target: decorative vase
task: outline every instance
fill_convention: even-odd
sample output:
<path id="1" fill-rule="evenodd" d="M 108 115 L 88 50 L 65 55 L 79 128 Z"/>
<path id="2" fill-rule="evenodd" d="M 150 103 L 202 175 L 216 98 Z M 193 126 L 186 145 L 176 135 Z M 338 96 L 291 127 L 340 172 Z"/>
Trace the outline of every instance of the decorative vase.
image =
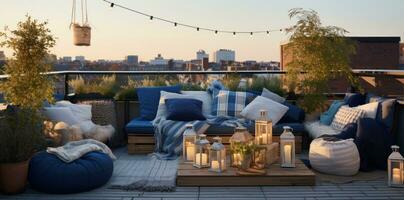
<path id="1" fill-rule="evenodd" d="M 6 194 L 17 194 L 22 192 L 25 188 L 27 180 L 29 163 L 29 160 L 17 163 L 8 163 L 0 164 L 0 192 Z"/>

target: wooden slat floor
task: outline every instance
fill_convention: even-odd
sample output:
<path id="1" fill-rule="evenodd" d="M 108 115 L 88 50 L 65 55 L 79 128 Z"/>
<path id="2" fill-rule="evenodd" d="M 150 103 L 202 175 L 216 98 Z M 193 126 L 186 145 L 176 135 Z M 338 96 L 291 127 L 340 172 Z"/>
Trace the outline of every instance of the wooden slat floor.
<path id="1" fill-rule="evenodd" d="M 55 199 L 70 200 L 97 200 L 101 199 L 120 200 L 138 200 L 145 199 L 149 200 L 158 199 L 178 199 L 182 200 L 189 199 L 212 199 L 216 200 L 223 199 L 288 199 L 322 199 L 326 200 L 345 199 L 404 199 L 404 188 L 393 188 L 387 187 L 385 179 L 375 181 L 358 181 L 346 184 L 317 183 L 317 186 L 290 186 L 236 187 L 178 187 L 175 192 L 152 192 L 130 191 L 114 190 L 104 187 L 91 191 L 77 194 L 61 195 L 52 195 L 40 193 L 28 188 L 23 194 L 12 196 L 4 196 L 0 195 L 0 199 L 38 200 L 51 200 Z M 124 148 L 114 151 L 119 159 L 128 159 L 130 155 L 126 154 Z"/>

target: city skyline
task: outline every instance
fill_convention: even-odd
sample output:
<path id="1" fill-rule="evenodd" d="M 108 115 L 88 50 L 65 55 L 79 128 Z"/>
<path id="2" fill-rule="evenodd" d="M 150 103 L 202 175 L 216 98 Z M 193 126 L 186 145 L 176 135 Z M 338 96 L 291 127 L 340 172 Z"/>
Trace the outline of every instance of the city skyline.
<path id="1" fill-rule="evenodd" d="M 159 53 L 168 58 L 175 58 L 190 60 L 195 58 L 195 52 L 201 48 L 209 54 L 211 61 L 213 53 L 219 49 L 231 49 L 237 52 L 237 60 L 279 61 L 280 55 L 280 44 L 287 40 L 287 36 L 281 32 L 253 36 L 245 35 L 217 34 L 178 27 L 153 20 L 153 21 L 118 8 L 112 8 L 101 0 L 88 0 L 90 23 L 92 27 L 92 47 L 73 47 L 71 30 L 69 30 L 71 7 L 71 1 L 38 0 L 35 4 L 27 0 L 3 2 L 2 7 L 8 7 L 0 12 L 0 27 L 9 26 L 12 30 L 18 22 L 24 19 L 24 15 L 28 14 L 41 21 L 48 20 L 51 31 L 58 38 L 56 47 L 51 51 L 60 57 L 81 55 L 90 60 L 104 59 L 113 60 L 122 60 L 127 55 L 138 55 L 140 61 L 147 61 L 152 59 Z M 351 32 L 347 35 L 356 36 L 399 36 L 404 37 L 404 29 L 401 21 L 404 17 L 400 0 L 379 1 L 375 0 L 363 0 L 352 2 L 347 0 L 339 1 L 334 0 L 330 1 L 310 0 L 303 1 L 295 0 L 285 2 L 257 0 L 253 2 L 224 0 L 219 2 L 211 0 L 201 2 L 180 0 L 169 1 L 157 0 L 152 1 L 140 0 L 136 2 L 120 0 L 114 2 L 152 14 L 185 23 L 208 27 L 242 31 L 247 30 L 258 30 L 272 28 L 284 28 L 294 24 L 287 16 L 289 9 L 297 7 L 310 8 L 315 10 L 319 13 L 324 25 L 334 25 L 342 27 Z M 7 57 L 12 53 L 7 49 L 0 49 L 5 51 Z M 380 11 L 384 11 L 382 15 L 377 15 Z"/>

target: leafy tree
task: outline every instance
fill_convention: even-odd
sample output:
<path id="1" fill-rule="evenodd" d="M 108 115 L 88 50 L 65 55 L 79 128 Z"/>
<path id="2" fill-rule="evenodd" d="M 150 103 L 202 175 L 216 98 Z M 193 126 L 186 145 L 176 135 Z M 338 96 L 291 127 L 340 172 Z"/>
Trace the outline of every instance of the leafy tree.
<path id="1" fill-rule="evenodd" d="M 350 65 L 350 59 L 355 52 L 356 46 L 353 42 L 345 37 L 347 31 L 341 28 L 334 26 L 323 26 L 317 12 L 310 10 L 304 10 L 300 8 L 296 8 L 289 11 L 289 16 L 291 19 L 296 18 L 297 21 L 295 25 L 286 30 L 290 35 L 289 42 L 286 47 L 286 51 L 293 60 L 286 64 L 288 74 L 287 75 L 288 84 L 296 87 L 295 90 L 303 94 L 304 96 L 300 103 L 303 108 L 309 112 L 314 111 L 320 107 L 324 106 L 326 99 L 325 93 L 329 92 L 329 81 L 338 78 L 345 78 L 353 85 L 358 86 L 358 80 L 352 73 Z M 305 71 L 305 75 L 300 73 Z"/>

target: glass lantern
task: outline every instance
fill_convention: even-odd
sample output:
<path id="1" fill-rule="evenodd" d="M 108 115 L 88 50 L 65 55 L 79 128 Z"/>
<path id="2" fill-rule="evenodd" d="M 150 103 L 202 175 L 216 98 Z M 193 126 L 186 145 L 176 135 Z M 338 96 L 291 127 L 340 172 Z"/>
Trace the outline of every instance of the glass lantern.
<path id="1" fill-rule="evenodd" d="M 226 170 L 226 151 L 225 147 L 222 143 L 222 139 L 220 137 L 216 137 L 212 139 L 214 140 L 214 142 L 211 146 L 210 151 L 210 167 L 209 171 L 216 172 L 220 173 Z"/>
<path id="2" fill-rule="evenodd" d="M 185 163 L 193 163 L 194 159 L 195 150 L 196 134 L 192 124 L 187 124 L 183 136 L 183 159 Z"/>
<path id="3" fill-rule="evenodd" d="M 257 169 L 264 169 L 266 165 L 267 150 L 267 146 L 265 145 L 258 145 L 254 151 L 253 162 L 253 167 Z"/>
<path id="4" fill-rule="evenodd" d="M 258 145 L 265 145 L 272 144 L 272 122 L 268 117 L 268 112 L 265 110 L 260 110 L 260 117 L 259 119 L 255 121 L 255 143 Z"/>
<path id="5" fill-rule="evenodd" d="M 404 187 L 404 180 L 403 173 L 404 169 L 403 168 L 403 164 L 404 160 L 402 156 L 399 152 L 399 146 L 393 146 L 391 147 L 393 152 L 391 154 L 388 158 L 388 185 L 391 187 Z"/>
<path id="6" fill-rule="evenodd" d="M 280 137 L 280 145 L 281 163 L 281 167 L 287 168 L 291 168 L 295 167 L 295 138 L 292 132 L 292 128 L 288 126 L 284 126 L 283 128 L 284 130 Z"/>
<path id="7" fill-rule="evenodd" d="M 193 166 L 199 168 L 205 168 L 209 167 L 209 154 L 210 144 L 208 140 L 207 139 L 205 134 L 200 134 L 197 141 L 195 143 L 195 151 L 194 162 Z"/>
<path id="8" fill-rule="evenodd" d="M 246 128 L 242 127 L 238 127 L 235 129 L 235 133 L 231 136 L 230 140 L 231 152 L 231 157 L 230 155 L 231 161 L 231 166 L 234 167 L 241 167 L 243 161 L 245 157 L 243 150 L 242 152 L 242 147 L 244 146 L 251 145 L 254 143 L 254 139 L 252 135 L 248 132 Z"/>

